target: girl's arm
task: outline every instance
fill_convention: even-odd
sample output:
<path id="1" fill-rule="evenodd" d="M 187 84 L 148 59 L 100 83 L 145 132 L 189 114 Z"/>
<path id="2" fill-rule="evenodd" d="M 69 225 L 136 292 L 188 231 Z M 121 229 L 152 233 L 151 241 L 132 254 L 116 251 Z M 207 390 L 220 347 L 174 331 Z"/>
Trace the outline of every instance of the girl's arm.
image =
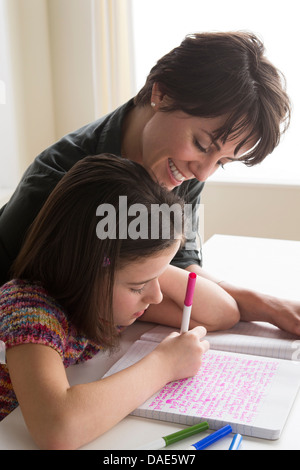
<path id="1" fill-rule="evenodd" d="M 52 347 L 36 344 L 26 344 L 13 347 L 7 351 L 7 363 L 14 390 L 30 433 L 41 449 L 75 449 L 94 439 L 112 427 L 162 387 L 169 381 L 195 375 L 200 366 L 203 352 L 208 349 L 208 342 L 199 340 L 207 333 L 204 328 L 199 327 L 181 336 L 174 333 L 167 338 L 151 353 L 132 366 L 107 378 L 86 384 L 70 386 L 59 354 Z"/>
<path id="2" fill-rule="evenodd" d="M 240 313 L 236 302 L 226 291 L 213 281 L 204 278 L 198 275 L 195 287 L 191 317 L 190 328 L 199 325 L 203 326 L 209 331 L 232 328 L 240 319 Z M 189 272 L 183 269 L 170 265 L 159 279 L 160 284 L 164 299 L 159 305 L 151 305 L 140 319 L 144 321 L 150 321 L 179 328 L 181 324 L 183 305 Z M 191 266 L 189 270 L 197 273 L 196 267 Z"/>

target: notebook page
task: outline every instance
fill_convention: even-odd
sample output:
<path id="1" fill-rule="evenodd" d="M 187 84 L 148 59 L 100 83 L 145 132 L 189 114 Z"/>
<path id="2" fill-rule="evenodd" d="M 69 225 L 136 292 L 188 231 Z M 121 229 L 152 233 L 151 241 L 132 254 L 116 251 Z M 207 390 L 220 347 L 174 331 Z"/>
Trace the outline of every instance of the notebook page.
<path id="1" fill-rule="evenodd" d="M 265 337 L 277 339 L 297 339 L 297 336 L 285 331 L 280 329 L 274 325 L 266 322 L 250 322 L 240 321 L 233 327 L 227 331 L 233 334 L 238 334 L 254 336 Z"/>
<path id="2" fill-rule="evenodd" d="M 210 345 L 211 349 L 220 350 L 245 354 L 250 354 L 274 358 L 289 360 L 300 360 L 300 355 L 297 351 L 300 341 L 296 340 L 292 341 L 287 339 L 278 339 L 262 338 L 251 336 L 227 334 L 225 333 L 221 335 L 213 334 L 206 335 Z"/>
<path id="3" fill-rule="evenodd" d="M 158 345 L 158 343 L 145 341 L 141 340 L 136 340 L 132 345 L 125 354 L 125 355 L 120 358 L 109 370 L 103 377 L 104 378 L 124 369 L 137 362 L 155 349 Z"/>
<path id="4" fill-rule="evenodd" d="M 299 387 L 300 377 L 300 364 L 289 361 L 284 361 L 210 350 L 203 357 L 202 366 L 195 377 L 180 380 L 169 383 L 131 414 L 143 417 L 175 422 L 188 425 L 194 424 L 202 420 L 208 420 L 211 429 L 217 429 L 225 424 L 231 424 L 234 431 L 247 435 L 272 439 L 277 439 L 281 432 Z M 137 341 L 124 356 L 106 375 L 109 375 L 135 362 L 155 348 L 158 344 L 142 341 Z"/>
<path id="5" fill-rule="evenodd" d="M 272 339 L 279 339 L 296 340 L 300 337 L 287 332 L 280 329 L 275 326 L 265 322 L 249 322 L 239 321 L 235 326 L 230 329 L 216 332 L 208 333 L 208 337 L 214 335 L 221 335 L 225 333 L 229 334 L 240 335 L 263 337 Z M 143 334 L 141 338 L 143 338 L 156 341 L 157 337 L 159 343 L 167 334 L 172 331 L 179 331 L 179 329 L 173 328 L 168 326 L 158 325 Z"/>
<path id="6" fill-rule="evenodd" d="M 300 361 L 300 341 L 299 337 L 290 334 L 279 329 L 272 325 L 266 323 L 244 322 L 239 322 L 236 326 L 228 330 L 210 333 L 206 334 L 206 338 L 210 343 L 210 348 L 213 349 L 246 354 L 250 354 L 288 360 Z M 172 331 L 179 331 L 179 330 L 164 326 L 159 325 L 141 335 L 141 339 L 149 341 L 160 342 Z"/>

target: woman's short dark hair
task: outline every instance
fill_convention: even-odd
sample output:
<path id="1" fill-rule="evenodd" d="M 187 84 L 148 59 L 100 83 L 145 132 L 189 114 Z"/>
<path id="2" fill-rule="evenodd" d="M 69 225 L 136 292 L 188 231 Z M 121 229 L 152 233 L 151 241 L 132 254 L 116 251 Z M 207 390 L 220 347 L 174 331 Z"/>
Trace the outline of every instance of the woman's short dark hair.
<path id="1" fill-rule="evenodd" d="M 216 33 L 198 33 L 186 36 L 181 45 L 162 57 L 151 70 L 144 86 L 135 98 L 135 105 L 145 105 L 150 103 L 153 84 L 157 83 L 161 92 L 170 98 L 170 103 L 159 110 L 169 112 L 179 110 L 194 116 L 210 118 L 221 116 L 226 116 L 225 124 L 215 131 L 214 138 L 223 141 L 241 136 L 246 131 L 246 137 L 238 145 L 236 152 L 246 143 L 254 138 L 257 145 L 239 159 L 249 166 L 259 163 L 278 146 L 281 135 L 287 128 L 289 124 L 291 108 L 289 98 L 286 93 L 284 76 L 269 61 L 264 55 L 265 51 L 262 41 L 254 34 L 247 32 Z"/>
<path id="2" fill-rule="evenodd" d="M 180 198 L 154 181 L 146 170 L 140 165 L 131 161 L 103 153 L 102 155 L 86 157 L 74 165 L 53 190 L 31 227 L 21 250 L 12 268 L 12 277 L 41 283 L 48 292 L 64 308 L 69 319 L 79 332 L 106 347 L 112 347 L 118 337 L 113 320 L 112 301 L 115 270 L 124 266 L 128 262 L 154 255 L 182 240 L 184 235 L 179 231 L 174 218 L 170 217 L 170 234 L 165 238 L 162 233 L 163 218 L 157 221 L 161 229 L 151 238 L 152 205 L 166 205 L 170 208 L 174 203 L 183 208 L 183 203 Z M 119 220 L 122 215 L 119 211 L 119 196 L 126 196 L 128 208 L 140 203 L 147 208 L 146 217 L 148 225 L 149 237 L 133 239 L 128 236 L 124 238 L 118 236 Z M 109 204 L 116 209 L 116 237 L 100 237 L 96 235 L 98 222 L 97 209 L 101 204 Z"/>

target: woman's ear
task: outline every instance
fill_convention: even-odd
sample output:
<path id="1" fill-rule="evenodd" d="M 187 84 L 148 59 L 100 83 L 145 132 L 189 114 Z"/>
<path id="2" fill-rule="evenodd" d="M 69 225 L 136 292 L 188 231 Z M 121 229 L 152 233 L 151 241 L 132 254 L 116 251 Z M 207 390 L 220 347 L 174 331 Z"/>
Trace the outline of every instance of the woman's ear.
<path id="1" fill-rule="evenodd" d="M 151 107 L 155 110 L 159 110 L 160 106 L 169 106 L 172 102 L 171 98 L 167 95 L 163 89 L 163 86 L 157 82 L 155 82 L 152 87 L 151 102 L 150 101 Z"/>
<path id="2" fill-rule="evenodd" d="M 164 94 L 161 90 L 159 83 L 155 82 L 153 85 L 152 89 L 151 98 L 151 106 L 155 109 L 159 109 L 159 107 L 163 100 L 165 95 Z"/>

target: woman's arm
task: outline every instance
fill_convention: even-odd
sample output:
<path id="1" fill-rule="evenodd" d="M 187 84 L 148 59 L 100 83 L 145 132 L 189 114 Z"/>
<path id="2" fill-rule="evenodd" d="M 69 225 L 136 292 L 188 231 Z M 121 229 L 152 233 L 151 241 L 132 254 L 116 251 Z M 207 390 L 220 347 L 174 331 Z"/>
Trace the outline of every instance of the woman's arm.
<path id="1" fill-rule="evenodd" d="M 229 328 L 236 324 L 240 319 L 240 314 L 236 301 L 216 283 L 202 277 L 198 275 L 195 287 L 190 326 L 191 328 L 200 325 L 204 326 L 208 331 L 212 331 Z M 159 279 L 162 292 L 164 296 L 162 303 L 155 305 L 151 305 L 145 313 L 140 319 L 144 321 L 150 321 L 179 328 L 181 324 L 183 306 L 189 271 L 178 268 L 170 265 Z M 198 274 L 196 269 L 199 266 L 193 266 L 195 272 Z"/>
<path id="2" fill-rule="evenodd" d="M 183 335 L 174 333 L 164 340 L 154 351 L 132 366 L 107 378 L 90 383 L 70 387 L 61 358 L 55 350 L 47 346 L 36 344 L 26 344 L 13 347 L 7 350 L 7 363 L 14 390 L 30 433 L 41 449 L 75 449 L 94 439 L 112 427 L 162 387 L 169 381 L 195 375 L 201 364 L 202 353 L 208 349 L 208 342 L 199 340 L 207 333 L 204 328 L 199 327 Z"/>
<path id="3" fill-rule="evenodd" d="M 245 288 L 233 285 L 223 280 L 217 279 L 198 266 L 194 265 L 188 267 L 187 270 L 196 272 L 201 278 L 210 280 L 215 283 L 232 297 L 236 301 L 240 314 L 241 321 L 255 321 L 268 322 L 290 333 L 295 334 L 300 336 L 300 302 L 283 299 L 268 295 Z"/>

